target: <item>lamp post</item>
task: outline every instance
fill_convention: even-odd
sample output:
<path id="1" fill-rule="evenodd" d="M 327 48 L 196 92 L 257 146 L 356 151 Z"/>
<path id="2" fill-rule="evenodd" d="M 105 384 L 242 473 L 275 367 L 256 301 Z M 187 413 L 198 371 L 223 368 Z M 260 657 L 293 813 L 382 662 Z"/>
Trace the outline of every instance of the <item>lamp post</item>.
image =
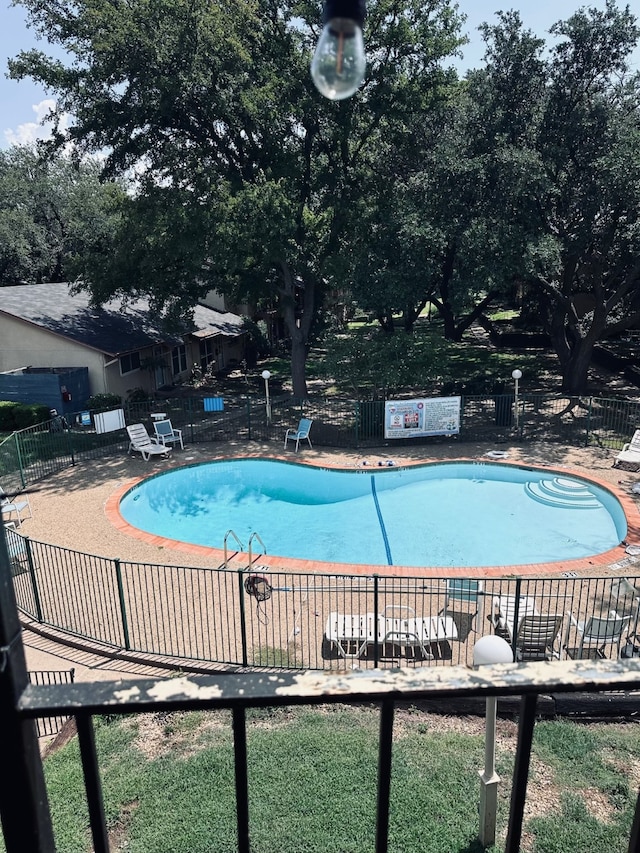
<path id="1" fill-rule="evenodd" d="M 265 384 L 266 411 L 267 424 L 271 424 L 271 407 L 269 393 L 269 379 L 271 378 L 271 374 L 269 370 L 264 370 L 261 375 L 264 380 Z"/>
<path id="2" fill-rule="evenodd" d="M 515 383 L 515 425 L 517 431 L 519 427 L 519 404 L 518 399 L 519 381 L 522 377 L 522 371 L 516 368 L 512 372 L 512 377 Z"/>
<path id="3" fill-rule="evenodd" d="M 480 774 L 479 838 L 483 847 L 489 847 L 495 844 L 498 785 L 501 780 L 495 770 L 495 751 L 496 729 L 497 697 L 486 697 L 485 736 L 485 754 L 484 769 Z M 499 663 L 513 662 L 513 654 L 510 645 L 502 638 L 495 635 L 485 635 L 477 641 L 473 649 L 473 666 L 480 666 Z"/>

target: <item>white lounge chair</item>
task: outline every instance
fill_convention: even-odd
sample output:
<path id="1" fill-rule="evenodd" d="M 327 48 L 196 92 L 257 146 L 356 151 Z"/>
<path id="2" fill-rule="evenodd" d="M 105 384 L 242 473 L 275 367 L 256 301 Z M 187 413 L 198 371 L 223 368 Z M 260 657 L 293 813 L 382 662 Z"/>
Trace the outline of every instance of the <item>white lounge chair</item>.
<path id="1" fill-rule="evenodd" d="M 4 490 L 0 487 L 0 508 L 3 521 L 8 522 L 12 520 L 12 516 L 15 515 L 18 527 L 22 526 L 23 517 L 32 518 L 32 512 L 27 494 L 9 498 Z M 28 510 L 28 515 L 24 515 Z"/>
<path id="2" fill-rule="evenodd" d="M 496 632 L 505 636 L 509 643 L 513 643 L 516 619 L 518 625 L 525 616 L 534 615 L 540 615 L 533 597 L 521 596 L 518 600 L 517 596 L 506 596 L 494 596 L 493 601 L 493 607 L 490 619 Z"/>
<path id="3" fill-rule="evenodd" d="M 153 424 L 156 439 L 158 443 L 166 446 L 176 443 L 180 444 L 181 449 L 184 449 L 182 434 L 182 430 L 173 428 L 170 418 L 161 420 L 155 420 Z"/>
<path id="4" fill-rule="evenodd" d="M 130 440 L 128 452 L 136 451 L 141 453 L 144 460 L 148 461 L 152 455 L 162 455 L 166 457 L 172 448 L 159 443 L 150 437 L 144 425 L 140 423 L 127 426 L 127 430 Z"/>
<path id="5" fill-rule="evenodd" d="M 311 419 L 302 418 L 299 422 L 297 429 L 289 428 L 286 432 L 284 442 L 285 450 L 289 440 L 296 442 L 296 453 L 298 450 L 300 440 L 307 440 L 311 448 L 312 446 L 309 436 L 310 429 L 313 422 Z"/>
<path id="6" fill-rule="evenodd" d="M 640 429 L 636 429 L 630 442 L 626 443 L 616 457 L 613 463 L 614 467 L 623 467 L 630 470 L 636 470 L 640 469 Z"/>
<path id="7" fill-rule="evenodd" d="M 607 617 L 602 616 L 598 617 L 592 616 L 584 621 L 579 621 L 570 613 L 571 624 L 576 629 L 578 640 L 578 646 L 574 649 L 566 648 L 567 652 L 571 658 L 583 659 L 586 651 L 587 657 L 605 658 L 605 647 L 610 645 L 615 652 L 615 658 L 619 657 L 622 636 L 625 630 L 629 628 L 631 616 L 622 616 L 612 609 Z"/>

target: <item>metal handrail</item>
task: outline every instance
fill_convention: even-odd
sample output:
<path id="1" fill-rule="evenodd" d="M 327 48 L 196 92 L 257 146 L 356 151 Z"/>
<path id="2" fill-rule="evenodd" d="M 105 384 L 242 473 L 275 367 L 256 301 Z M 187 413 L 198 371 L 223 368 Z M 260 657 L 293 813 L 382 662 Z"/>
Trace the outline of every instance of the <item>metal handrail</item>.
<path id="1" fill-rule="evenodd" d="M 262 555 L 266 555 L 267 551 L 263 541 L 259 534 L 255 530 L 251 535 L 249 539 L 248 546 L 248 565 L 250 569 L 253 561 L 252 558 L 252 550 L 251 546 L 254 538 L 257 539 L 262 547 Z"/>
<path id="2" fill-rule="evenodd" d="M 228 566 L 228 560 L 227 545 L 228 539 L 230 535 L 235 539 L 239 546 L 240 551 L 244 551 L 244 545 L 232 529 L 231 529 L 226 532 L 224 539 L 223 545 L 224 549 L 224 568 L 226 569 Z"/>

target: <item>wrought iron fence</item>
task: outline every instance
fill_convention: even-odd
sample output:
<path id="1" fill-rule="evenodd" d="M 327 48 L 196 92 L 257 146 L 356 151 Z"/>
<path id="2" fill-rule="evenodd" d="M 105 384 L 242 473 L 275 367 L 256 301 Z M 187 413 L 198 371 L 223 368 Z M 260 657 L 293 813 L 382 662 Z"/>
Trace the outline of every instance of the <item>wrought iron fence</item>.
<path id="1" fill-rule="evenodd" d="M 281 441 L 287 428 L 294 427 L 302 416 L 313 420 L 312 439 L 314 446 L 365 449 L 392 445 L 384 434 L 384 401 L 361 401 L 314 397 L 301 400 L 289 397 L 272 398 L 269 414 L 263 401 L 250 398 L 226 401 L 221 411 L 205 411 L 202 399 L 189 398 L 124 404 L 126 423 L 147 422 L 151 431 L 151 414 L 161 407 L 189 444 L 232 440 Z M 495 442 L 543 440 L 620 449 L 640 424 L 640 401 L 577 397 L 571 398 L 540 394 L 520 394 L 516 403 L 513 394 L 462 397 L 459 440 Z M 128 437 L 125 429 L 99 434 L 93 427 L 93 412 L 88 421 L 79 414 L 66 416 L 63 426 L 60 418 L 18 431 L 0 443 L 0 481 L 6 492 L 12 493 L 81 461 L 125 453 L 128 447 Z M 429 445 L 444 439 L 437 437 L 392 441 L 393 447 Z"/>
<path id="2" fill-rule="evenodd" d="M 74 683 L 74 678 L 75 670 L 72 668 L 68 670 L 29 670 L 28 673 L 29 684 L 40 685 L 63 684 Z M 36 729 L 38 737 L 52 736 L 58 734 L 66 722 L 70 719 L 70 715 L 58 715 L 54 716 L 44 716 L 36 719 Z"/>
<path id="3" fill-rule="evenodd" d="M 621 621 L 619 635 L 595 645 L 595 652 L 616 657 L 625 646 L 635 653 L 640 602 L 640 577 L 633 574 L 633 563 L 626 578 L 589 577 L 533 578 L 462 579 L 454 576 L 390 577 L 380 574 L 371 575 L 298 573 L 260 568 L 208 568 L 133 563 L 109 559 L 32 541 L 8 529 L 7 539 L 18 607 L 35 620 L 118 649 L 173 658 L 179 661 L 201 661 L 230 665 L 326 670 L 359 667 L 470 664 L 474 641 L 486 633 L 503 633 L 517 658 L 528 651 L 516 628 L 525 616 L 544 616 L 554 627 L 542 657 L 576 657 L 584 636 L 584 625 L 590 616 L 606 618 L 613 610 Z"/>

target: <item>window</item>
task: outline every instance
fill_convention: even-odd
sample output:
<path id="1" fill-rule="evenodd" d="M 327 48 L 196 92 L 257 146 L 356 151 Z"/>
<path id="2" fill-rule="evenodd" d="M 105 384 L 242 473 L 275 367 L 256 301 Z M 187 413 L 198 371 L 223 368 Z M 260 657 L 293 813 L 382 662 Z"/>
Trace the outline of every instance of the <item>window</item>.
<path id="1" fill-rule="evenodd" d="M 187 358 L 185 345 L 179 345 L 173 349 L 171 354 L 172 360 L 172 371 L 174 376 L 184 372 L 187 370 Z"/>
<path id="2" fill-rule="evenodd" d="M 202 371 L 206 371 L 209 364 L 217 360 L 218 352 L 218 348 L 214 344 L 214 340 L 210 338 L 200 341 L 200 363 Z"/>
<path id="3" fill-rule="evenodd" d="M 121 375 L 123 375 L 140 369 L 140 352 L 134 352 L 120 357 L 120 369 Z"/>

